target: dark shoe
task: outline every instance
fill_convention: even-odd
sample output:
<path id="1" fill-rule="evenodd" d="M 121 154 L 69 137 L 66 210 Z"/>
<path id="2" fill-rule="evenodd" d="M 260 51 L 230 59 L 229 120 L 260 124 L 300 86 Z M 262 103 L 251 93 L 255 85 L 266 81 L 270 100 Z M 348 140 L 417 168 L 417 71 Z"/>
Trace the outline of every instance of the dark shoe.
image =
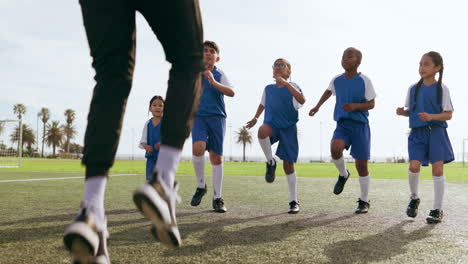
<path id="1" fill-rule="evenodd" d="M 418 207 L 420 203 L 420 199 L 419 198 L 417 199 L 411 199 L 409 203 L 407 208 L 406 213 L 408 216 L 409 217 L 415 218 L 417 216 L 418 212 Z"/>
<path id="2" fill-rule="evenodd" d="M 362 200 L 359 198 L 360 199 L 356 202 L 358 202 L 358 206 L 355 211 L 356 214 L 363 214 L 368 212 L 370 206 L 369 202 L 366 202 Z"/>
<path id="3" fill-rule="evenodd" d="M 337 195 L 338 195 L 343 191 L 346 181 L 349 179 L 350 175 L 349 171 L 346 172 L 348 172 L 348 176 L 347 177 L 339 175 L 338 179 L 334 187 L 333 193 Z"/>
<path id="4" fill-rule="evenodd" d="M 63 241 L 66 248 L 72 254 L 72 263 L 77 264 L 91 263 L 102 264 L 110 264 L 106 242 L 106 235 L 98 230 L 95 216 L 84 206 L 77 217 L 72 224 L 69 225 L 65 231 Z"/>
<path id="5" fill-rule="evenodd" d="M 291 201 L 289 204 L 290 208 L 289 206 L 288 214 L 296 214 L 300 212 L 299 201 L 295 202 L 297 201 Z"/>
<path id="6" fill-rule="evenodd" d="M 440 210 L 436 209 L 434 210 L 430 210 L 429 216 L 426 219 L 427 223 L 430 224 L 440 223 L 442 221 L 443 215 L 443 210 Z"/>
<path id="7" fill-rule="evenodd" d="M 203 197 L 207 192 L 207 187 L 205 183 L 205 188 L 197 188 L 195 193 L 192 198 L 191 202 L 191 206 L 198 206 L 201 202 Z"/>
<path id="8" fill-rule="evenodd" d="M 175 214 L 174 212 L 175 202 L 180 199 L 177 194 L 177 185 L 175 184 L 174 188 L 168 188 L 164 183 L 157 180 L 157 176 L 154 176 L 150 182 L 143 185 L 134 192 L 133 199 L 135 204 L 138 209 L 145 217 L 149 219 L 155 228 L 154 231 L 155 238 L 165 245 L 171 247 L 179 247 L 182 243 L 180 234 L 177 226 Z"/>
<path id="9" fill-rule="evenodd" d="M 276 160 L 274 159 L 271 160 L 274 161 L 274 165 L 270 165 L 269 162 L 266 162 L 266 171 L 265 178 L 266 182 L 270 183 L 274 182 L 275 178 L 276 164 L 277 166 Z"/>
<path id="10" fill-rule="evenodd" d="M 215 212 L 221 213 L 225 213 L 227 210 L 224 204 L 224 202 L 222 198 L 218 198 L 213 200 L 212 205 Z"/>

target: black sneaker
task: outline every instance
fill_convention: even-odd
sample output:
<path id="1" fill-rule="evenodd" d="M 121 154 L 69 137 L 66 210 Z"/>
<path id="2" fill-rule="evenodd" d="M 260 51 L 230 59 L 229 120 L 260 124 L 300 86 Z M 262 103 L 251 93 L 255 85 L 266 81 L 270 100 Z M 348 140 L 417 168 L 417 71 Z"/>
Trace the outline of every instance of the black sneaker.
<path id="1" fill-rule="evenodd" d="M 359 198 L 358 202 L 357 200 L 358 206 L 355 211 L 356 214 L 363 214 L 368 212 L 370 206 L 369 202 L 366 202 L 362 200 Z"/>
<path id="2" fill-rule="evenodd" d="M 225 213 L 227 210 L 224 204 L 224 202 L 222 198 L 218 198 L 213 200 L 212 205 L 215 212 L 221 213 Z"/>
<path id="3" fill-rule="evenodd" d="M 339 175 L 338 179 L 334 187 L 333 193 L 337 195 L 338 195 L 343 191 L 344 187 L 344 186 L 346 182 L 350 176 L 350 174 L 348 170 L 347 169 L 348 175 L 347 177 Z"/>
<path id="4" fill-rule="evenodd" d="M 289 206 L 288 214 L 295 214 L 299 213 L 300 209 L 299 205 L 299 201 L 295 202 L 297 201 L 294 201 L 294 200 L 289 203 L 290 208 Z"/>
<path id="5" fill-rule="evenodd" d="M 434 210 L 430 210 L 429 217 L 426 218 L 427 223 L 430 224 L 440 223 L 442 221 L 443 215 L 443 210 L 440 210 L 436 209 Z"/>
<path id="6" fill-rule="evenodd" d="M 409 217 L 415 218 L 417 216 L 418 212 L 418 207 L 420 203 L 420 199 L 419 198 L 417 199 L 411 199 L 409 203 L 407 208 L 406 213 L 408 216 Z"/>
<path id="7" fill-rule="evenodd" d="M 266 171 L 265 178 L 266 182 L 270 183 L 274 182 L 275 178 L 276 164 L 277 166 L 276 160 L 274 159 L 271 160 L 274 161 L 274 165 L 270 165 L 269 162 L 266 162 Z"/>
<path id="8" fill-rule="evenodd" d="M 203 197 L 207 192 L 207 187 L 205 183 L 205 188 L 197 188 L 195 194 L 193 196 L 190 204 L 193 206 L 198 206 L 200 204 Z"/>

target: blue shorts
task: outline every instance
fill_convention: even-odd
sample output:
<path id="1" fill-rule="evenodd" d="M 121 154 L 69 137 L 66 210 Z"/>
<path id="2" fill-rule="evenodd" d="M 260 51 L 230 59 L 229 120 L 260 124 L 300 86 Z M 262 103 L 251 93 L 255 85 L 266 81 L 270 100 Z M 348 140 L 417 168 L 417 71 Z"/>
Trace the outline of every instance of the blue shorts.
<path id="1" fill-rule="evenodd" d="M 444 163 L 448 163 L 454 160 L 454 156 L 452 147 L 445 127 L 435 126 L 431 128 L 427 126 L 426 127 L 412 128 L 408 140 L 408 151 L 410 160 L 417 160 L 421 162 L 423 166 L 428 166 L 429 162 L 434 163 L 440 161 L 444 161 Z"/>
<path id="2" fill-rule="evenodd" d="M 370 143 L 371 137 L 369 125 L 368 123 L 364 123 L 348 119 L 342 119 L 337 122 L 337 126 L 334 132 L 332 140 L 337 139 L 342 139 L 345 143 L 345 147 L 347 150 L 351 147 L 350 153 L 353 158 L 357 160 L 370 160 Z"/>
<path id="3" fill-rule="evenodd" d="M 212 151 L 219 155 L 223 155 L 223 142 L 225 134 L 226 119 L 222 116 L 215 116 L 201 117 L 197 116 L 195 118 L 192 130 L 192 143 L 195 143 L 197 141 L 202 141 L 206 142 L 206 151 Z"/>
<path id="4" fill-rule="evenodd" d="M 277 150 L 275 154 L 282 160 L 294 163 L 297 162 L 298 154 L 299 151 L 297 135 L 297 129 L 296 124 L 288 128 L 276 128 L 270 124 L 264 123 L 271 127 L 273 133 L 270 139 L 271 144 L 278 142 L 278 146 Z"/>
<path id="5" fill-rule="evenodd" d="M 146 160 L 146 180 L 149 181 L 154 170 L 157 160 L 158 159 L 148 158 Z"/>

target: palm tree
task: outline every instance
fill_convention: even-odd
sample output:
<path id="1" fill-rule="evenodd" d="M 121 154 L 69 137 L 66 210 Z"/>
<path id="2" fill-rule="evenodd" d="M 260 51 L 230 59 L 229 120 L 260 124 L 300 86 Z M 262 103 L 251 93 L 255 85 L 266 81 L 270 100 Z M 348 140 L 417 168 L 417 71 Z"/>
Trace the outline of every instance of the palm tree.
<path id="1" fill-rule="evenodd" d="M 245 152 L 246 144 L 252 144 L 252 137 L 249 130 L 244 126 L 241 128 L 236 132 L 238 137 L 236 142 L 243 145 L 243 159 L 244 163 L 246 161 L 245 156 Z"/>
<path id="2" fill-rule="evenodd" d="M 35 144 L 35 135 L 33 129 L 28 126 L 29 125 L 23 124 L 22 127 L 22 132 L 21 151 L 23 152 L 24 143 L 25 144 L 27 144 L 29 150 L 31 147 L 31 145 Z M 10 136 L 10 139 L 13 143 L 18 142 L 19 145 L 20 143 L 19 137 L 20 133 L 20 128 L 18 125 L 14 130 Z"/>
<path id="3" fill-rule="evenodd" d="M 17 114 L 18 119 L 21 120 L 22 120 L 22 116 L 26 113 L 26 107 L 22 104 L 15 104 L 13 110 L 15 114 Z"/>
<path id="4" fill-rule="evenodd" d="M 49 109 L 47 108 L 42 108 L 40 112 L 37 114 L 41 117 L 41 121 L 43 122 L 42 147 L 41 157 L 44 157 L 44 146 L 46 130 L 46 125 L 50 117 Z"/>
<path id="5" fill-rule="evenodd" d="M 59 121 L 52 121 L 52 123 L 47 125 L 46 140 L 46 142 L 48 146 L 52 146 L 53 150 L 53 156 L 55 156 L 56 151 L 56 147 L 61 145 L 64 137 L 63 132 L 60 126 Z"/>
<path id="6" fill-rule="evenodd" d="M 67 125 L 63 126 L 63 130 L 66 137 L 66 152 L 69 153 L 70 149 L 70 140 L 74 138 L 76 134 L 76 130 L 74 126 L 72 124 L 75 119 L 75 111 L 71 109 L 66 109 L 64 113 L 66 120 Z"/>

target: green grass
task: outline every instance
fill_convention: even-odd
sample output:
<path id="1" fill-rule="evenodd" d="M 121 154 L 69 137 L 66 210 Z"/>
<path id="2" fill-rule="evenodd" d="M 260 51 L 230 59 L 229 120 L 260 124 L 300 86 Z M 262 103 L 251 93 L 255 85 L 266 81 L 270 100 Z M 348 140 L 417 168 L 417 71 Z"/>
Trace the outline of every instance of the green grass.
<path id="1" fill-rule="evenodd" d="M 110 234 L 109 247 L 112 263 L 302 263 L 467 263 L 468 229 L 466 222 L 468 198 L 468 182 L 448 182 L 444 204 L 446 216 L 444 223 L 437 225 L 426 225 L 424 218 L 432 204 L 432 181 L 420 181 L 420 215 L 413 220 L 407 218 L 404 212 L 408 201 L 408 180 L 386 179 L 372 179 L 370 192 L 371 208 L 367 215 L 353 215 L 359 193 L 359 184 L 355 173 L 349 181 L 343 193 L 339 197 L 331 193 L 335 178 L 302 177 L 298 179 L 298 193 L 302 211 L 297 215 L 287 215 L 288 200 L 287 185 L 285 177 L 279 177 L 273 184 L 267 184 L 262 177 L 225 176 L 223 194 L 229 211 L 225 214 L 211 213 L 211 177 L 207 179 L 209 191 L 199 207 L 190 207 L 189 202 L 195 188 L 195 176 L 177 176 L 181 186 L 180 193 L 183 199 L 177 210 L 179 227 L 183 238 L 183 246 L 176 250 L 169 249 L 154 241 L 149 232 L 149 222 L 138 213 L 131 200 L 132 191 L 144 181 L 144 175 L 110 177 L 106 191 L 106 208 Z M 70 263 L 70 259 L 62 244 L 62 234 L 77 212 L 83 192 L 83 179 L 20 182 L 0 182 L 0 263 Z M 68 177 L 82 175 L 82 171 L 68 173 L 32 172 L 0 170 L 0 179 L 29 178 Z M 336 174 L 328 164 L 302 164 L 298 171 L 305 170 L 309 166 L 312 173 L 322 168 L 324 173 Z M 406 165 L 382 166 L 379 172 L 397 173 L 406 171 Z M 249 164 L 248 175 L 255 167 L 261 169 L 261 164 Z M 70 166 L 77 165 L 66 160 Z"/>
<path id="2" fill-rule="evenodd" d="M 22 167 L 18 169 L 0 169 L 0 171 L 29 171 L 52 172 L 84 172 L 84 168 L 81 164 L 79 160 L 55 159 L 23 159 Z M 372 178 L 385 179 L 407 179 L 408 164 L 384 163 L 369 163 L 369 170 Z M 260 162 L 224 162 L 224 171 L 225 175 L 248 176 L 263 176 L 265 171 L 265 164 Z M 334 165 L 330 163 L 297 163 L 296 168 L 297 174 L 302 177 L 336 177 L 337 174 Z M 112 174 L 131 173 L 145 173 L 145 160 L 139 160 L 135 161 L 129 160 L 120 160 L 115 162 L 111 170 Z M 468 167 L 463 168 L 461 163 L 449 163 L 444 168 L 447 180 L 468 181 Z M 191 162 L 181 162 L 177 173 L 181 175 L 193 175 L 194 171 Z M 422 168 L 422 179 L 431 179 L 432 176 L 430 167 Z M 353 175 L 357 175 L 353 163 L 346 164 Z M 278 164 L 277 175 L 284 176 L 281 164 Z M 207 162 L 206 167 L 207 174 L 211 174 L 211 166 Z"/>

